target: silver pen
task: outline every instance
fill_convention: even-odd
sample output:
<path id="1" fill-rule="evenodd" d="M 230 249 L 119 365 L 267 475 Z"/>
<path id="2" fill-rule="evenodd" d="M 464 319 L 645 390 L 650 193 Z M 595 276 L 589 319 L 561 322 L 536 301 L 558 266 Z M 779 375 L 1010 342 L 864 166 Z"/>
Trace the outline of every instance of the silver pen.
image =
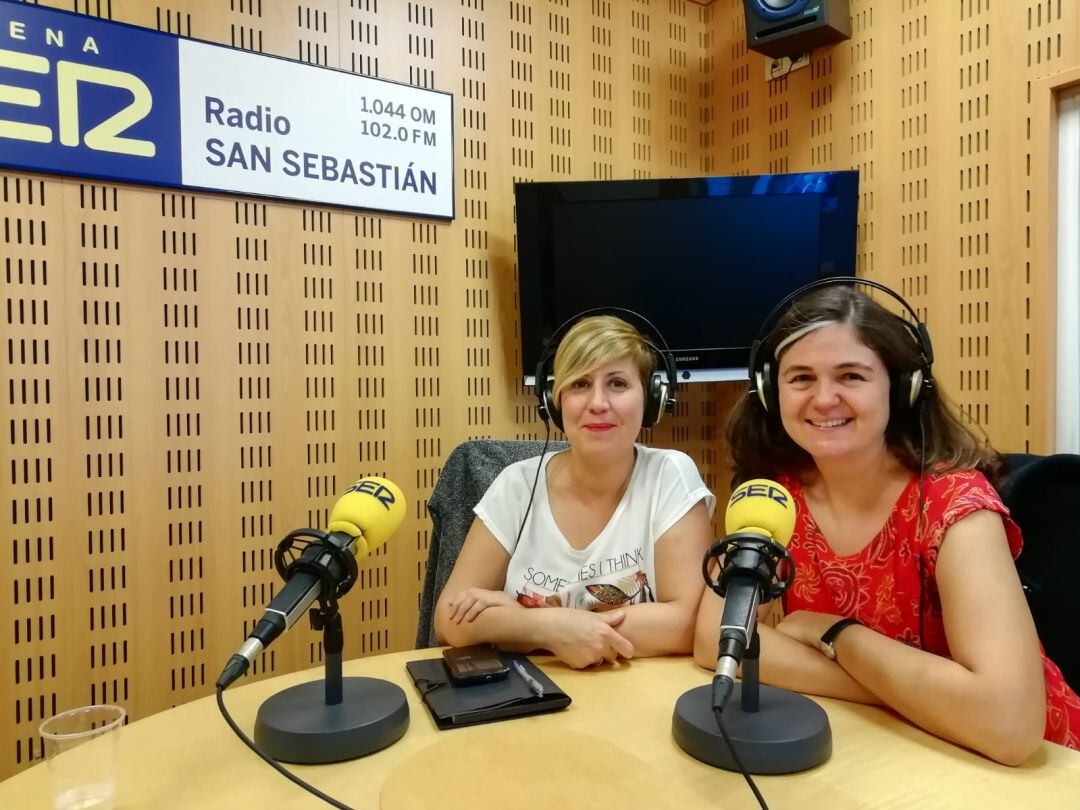
<path id="1" fill-rule="evenodd" d="M 541 683 L 537 680 L 526 670 L 521 661 L 514 659 L 511 664 L 515 670 L 526 683 L 530 689 L 538 698 L 544 696 L 544 688 Z"/>

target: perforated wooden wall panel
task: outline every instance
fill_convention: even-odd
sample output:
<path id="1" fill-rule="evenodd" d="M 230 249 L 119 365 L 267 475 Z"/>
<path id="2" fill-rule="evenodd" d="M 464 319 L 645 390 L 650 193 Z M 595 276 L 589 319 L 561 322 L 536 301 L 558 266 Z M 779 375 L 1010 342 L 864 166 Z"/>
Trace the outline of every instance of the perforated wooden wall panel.
<path id="1" fill-rule="evenodd" d="M 709 118 L 708 11 L 687 3 L 455 2 L 176 2 L 165 5 L 117 0 L 53 6 L 455 93 L 456 221 L 443 223 L 277 202 L 4 173 L 4 444 L 6 553 L 2 572 L 14 598 L 0 610 L 9 638 L 3 646 L 2 773 L 10 773 L 40 756 L 36 725 L 56 710 L 95 701 L 119 701 L 135 718 L 211 692 L 212 681 L 278 586 L 271 549 L 290 528 L 324 525 L 335 496 L 353 478 L 380 473 L 402 484 L 411 505 L 399 536 L 363 564 L 360 583 L 344 603 L 349 656 L 411 646 L 430 530 L 425 506 L 448 450 L 467 437 L 540 436 L 531 395 L 520 384 L 512 184 L 515 179 L 644 177 L 706 172 L 713 159 L 698 131 Z M 713 480 L 723 396 L 717 387 L 698 387 L 684 395 L 678 420 L 667 420 L 648 440 L 687 448 Z M 264 653 L 253 669 L 255 678 L 320 663 L 320 636 L 300 625 Z"/>
<path id="2" fill-rule="evenodd" d="M 728 140 L 717 147 L 717 173 L 750 173 L 856 167 L 861 172 L 857 259 L 859 274 L 887 283 L 906 297 L 929 326 L 936 352 L 935 376 L 969 423 L 983 428 L 999 449 L 1045 451 L 1052 440 L 1048 403 L 1032 375 L 1049 373 L 1043 359 L 1052 352 L 1051 301 L 1036 298 L 1036 275 L 1050 270 L 1034 265 L 1031 155 L 1046 148 L 1031 142 L 1030 84 L 1035 79 L 1076 65 L 1080 42 L 1077 4 L 1052 0 L 1009 2 L 985 0 L 851 0 L 852 39 L 842 45 L 813 53 L 809 68 L 766 82 L 761 57 L 746 51 L 742 0 L 717 0 L 711 26 L 722 60 L 716 65 L 718 129 Z"/>
<path id="3" fill-rule="evenodd" d="M 172 0 L 55 0 L 51 5 L 248 49 L 454 93 L 456 220 L 446 223 L 294 204 L 0 172 L 3 371 L 0 416 L 3 487 L 0 628 L 0 777 L 40 757 L 36 725 L 54 711 L 94 701 L 120 701 L 135 718 L 210 692 L 217 673 L 278 586 L 271 549 L 292 528 L 323 525 L 337 492 L 360 475 L 384 474 L 403 486 L 411 505 L 399 535 L 364 562 L 359 586 L 344 601 L 348 656 L 411 647 L 430 530 L 426 504 L 448 451 L 467 437 L 543 437 L 521 378 L 512 183 L 521 179 L 595 179 L 854 168 L 861 170 L 859 271 L 901 288 L 928 319 L 940 354 L 936 371 L 950 393 L 1007 449 L 1045 449 L 1047 441 L 1029 359 L 1049 349 L 1042 318 L 1048 302 L 1033 299 L 1030 189 L 1026 83 L 1077 62 L 1077 11 L 1062 2 L 853 0 L 853 40 L 813 56 L 811 68 L 766 83 L 762 57 L 746 50 L 740 1 L 692 4 L 683 0 Z M 690 452 L 719 497 L 728 491 L 721 426 L 740 385 L 683 388 L 677 412 L 644 439 Z M 299 625 L 261 656 L 255 678 L 321 663 L 320 636 Z"/>

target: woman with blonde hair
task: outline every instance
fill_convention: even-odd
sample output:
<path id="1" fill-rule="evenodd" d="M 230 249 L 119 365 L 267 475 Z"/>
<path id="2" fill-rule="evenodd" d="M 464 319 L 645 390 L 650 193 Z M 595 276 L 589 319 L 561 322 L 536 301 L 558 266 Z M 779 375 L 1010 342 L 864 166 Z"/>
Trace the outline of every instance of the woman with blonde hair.
<path id="1" fill-rule="evenodd" d="M 692 649 L 694 621 L 703 586 L 699 563 L 712 535 L 710 517 L 716 503 L 690 459 L 682 452 L 644 447 L 635 441 L 642 427 L 651 427 L 662 415 L 669 382 L 656 373 L 659 349 L 625 320 L 611 315 L 590 315 L 563 326 L 553 362 L 554 382 L 549 382 L 543 358 L 536 379 L 543 414 L 566 433 L 569 449 L 509 465 L 496 479 L 474 510 L 476 516 L 450 577 L 436 604 L 435 629 L 440 640 L 457 647 L 486 641 L 516 651 L 547 650 L 577 669 L 620 658 L 688 652 Z"/>

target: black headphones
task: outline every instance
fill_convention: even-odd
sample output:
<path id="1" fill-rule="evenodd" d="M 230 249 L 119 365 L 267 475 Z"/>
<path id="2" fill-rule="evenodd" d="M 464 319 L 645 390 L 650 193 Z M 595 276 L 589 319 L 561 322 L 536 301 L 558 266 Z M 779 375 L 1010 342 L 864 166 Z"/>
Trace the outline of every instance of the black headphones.
<path id="1" fill-rule="evenodd" d="M 652 350 L 659 360 L 658 367 L 645 387 L 645 401 L 642 422 L 642 428 L 651 428 L 659 422 L 665 412 L 673 414 L 676 402 L 677 379 L 674 359 L 663 337 L 653 324 L 640 314 L 624 308 L 595 308 L 574 315 L 560 326 L 545 342 L 536 367 L 534 382 L 534 389 L 538 402 L 538 411 L 542 420 L 553 423 L 558 430 L 563 430 L 562 415 L 554 398 L 554 380 L 549 378 L 553 373 L 554 358 L 562 338 L 579 321 L 587 317 L 609 315 L 617 317 L 631 324 L 644 336 L 646 345 Z M 661 365 L 664 373 L 660 373 Z"/>
<path id="2" fill-rule="evenodd" d="M 779 316 L 789 304 L 809 291 L 831 286 L 864 286 L 881 291 L 899 302 L 912 316 L 914 324 L 899 316 L 895 316 L 911 333 L 920 351 L 921 367 L 913 371 L 891 373 L 890 414 L 901 414 L 913 409 L 923 393 L 934 385 L 932 374 L 933 350 L 927 327 L 919 319 L 917 312 L 898 293 L 878 282 L 852 277 L 833 277 L 818 280 L 802 286 L 784 298 L 767 316 L 752 345 L 749 362 L 749 370 L 751 385 L 750 393 L 757 395 L 766 411 L 775 415 L 779 413 L 778 365 L 765 349 L 763 341 Z"/>

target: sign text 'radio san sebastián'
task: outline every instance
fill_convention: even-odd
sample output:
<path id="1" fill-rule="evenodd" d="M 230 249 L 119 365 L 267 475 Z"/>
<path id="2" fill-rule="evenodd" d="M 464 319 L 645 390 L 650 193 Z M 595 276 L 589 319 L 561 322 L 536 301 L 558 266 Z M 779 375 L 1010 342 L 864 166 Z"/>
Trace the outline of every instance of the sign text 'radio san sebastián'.
<path id="1" fill-rule="evenodd" d="M 437 191 L 435 174 L 421 169 L 414 169 L 412 161 L 404 166 L 285 148 L 280 150 L 280 171 L 287 176 L 301 176 L 311 179 L 433 194 Z M 287 137 L 293 127 L 284 114 L 274 113 L 269 106 L 257 105 L 246 109 L 226 105 L 222 99 L 212 96 L 205 96 L 205 123 L 213 125 Z M 206 160 L 210 165 L 266 172 L 275 172 L 274 148 L 269 144 L 246 143 L 236 140 L 226 142 L 219 138 L 209 138 L 206 143 Z M 398 128 L 399 140 L 410 140 L 414 144 L 435 145 L 434 133 L 428 133 L 418 128 L 411 129 L 403 125 Z M 406 115 L 404 105 L 380 104 L 378 109 L 388 115 Z M 434 123 L 434 112 L 420 107 L 411 107 L 411 115 L 423 121 L 429 117 Z M 390 129 L 391 125 L 372 120 L 371 126 Z M 361 121 L 361 134 L 365 134 L 366 121 Z M 362 109 L 368 100 L 362 96 Z"/>

